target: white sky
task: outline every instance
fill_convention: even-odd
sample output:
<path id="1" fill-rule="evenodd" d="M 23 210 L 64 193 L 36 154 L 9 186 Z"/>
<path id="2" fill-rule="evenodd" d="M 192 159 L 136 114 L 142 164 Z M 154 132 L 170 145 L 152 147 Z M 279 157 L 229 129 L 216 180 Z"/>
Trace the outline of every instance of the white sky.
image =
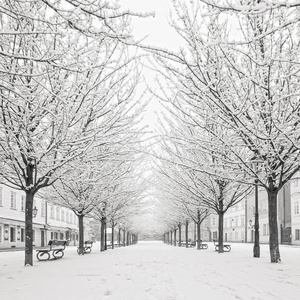
<path id="1" fill-rule="evenodd" d="M 136 40 L 147 38 L 141 42 L 145 45 L 157 46 L 163 48 L 167 48 L 174 51 L 180 48 L 180 37 L 169 24 L 169 11 L 172 6 L 171 0 L 118 0 L 121 6 L 120 10 L 129 10 L 138 13 L 146 13 L 155 12 L 155 17 L 148 17 L 144 18 L 138 17 L 133 17 L 132 20 L 133 34 Z M 150 126 L 149 130 L 153 129 L 157 122 L 156 111 L 160 111 L 160 106 L 156 98 L 152 98 L 151 102 L 148 108 L 143 120 L 146 125 Z M 143 72 L 147 83 L 153 90 L 157 86 L 154 79 L 156 75 L 155 71 L 148 69 L 145 65 Z"/>
<path id="2" fill-rule="evenodd" d="M 133 25 L 134 29 L 133 33 L 137 38 L 141 38 L 147 35 L 149 35 L 144 43 L 158 46 L 171 48 L 173 49 L 178 48 L 179 42 L 178 36 L 168 23 L 169 15 L 169 9 L 171 6 L 171 0 L 119 0 L 120 5 L 122 10 L 126 10 L 128 9 L 135 12 L 144 13 L 151 12 L 155 12 L 155 17 L 141 18 L 133 18 Z"/>

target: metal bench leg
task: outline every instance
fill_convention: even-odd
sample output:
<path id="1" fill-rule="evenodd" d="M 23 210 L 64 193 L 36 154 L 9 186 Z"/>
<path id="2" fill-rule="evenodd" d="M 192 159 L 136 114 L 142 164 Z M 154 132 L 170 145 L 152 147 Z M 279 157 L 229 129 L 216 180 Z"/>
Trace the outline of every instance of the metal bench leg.
<path id="1" fill-rule="evenodd" d="M 50 255 L 49 252 L 47 252 L 41 251 L 43 252 L 38 252 L 36 256 L 39 261 L 45 261 L 50 259 Z"/>
<path id="2" fill-rule="evenodd" d="M 61 250 L 54 250 L 53 253 L 53 257 L 57 259 L 58 258 L 62 258 L 64 256 L 64 252 Z"/>

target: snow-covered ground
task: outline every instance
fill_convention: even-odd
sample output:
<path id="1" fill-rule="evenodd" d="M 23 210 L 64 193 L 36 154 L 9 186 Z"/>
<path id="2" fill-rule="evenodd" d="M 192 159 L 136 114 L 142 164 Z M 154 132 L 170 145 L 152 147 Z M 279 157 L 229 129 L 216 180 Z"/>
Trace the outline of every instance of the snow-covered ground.
<path id="1" fill-rule="evenodd" d="M 267 245 L 261 245 L 261 258 L 252 258 L 252 244 L 233 244 L 231 253 L 218 254 L 214 250 L 213 244 L 209 243 L 209 249 L 197 251 L 193 248 L 182 248 L 166 245 L 161 242 L 140 242 L 136 245 L 100 253 L 98 244 L 94 245 L 92 253 L 80 257 L 76 252 L 76 247 L 68 247 L 62 259 L 44 262 L 40 262 L 35 259 L 33 267 L 23 267 L 24 252 L 0 252 L 0 300 L 47 300 L 51 299 L 76 300 L 172 300 L 219 299 L 300 299 L 300 248 L 289 246 L 280 246 L 282 263 L 271 265 Z"/>

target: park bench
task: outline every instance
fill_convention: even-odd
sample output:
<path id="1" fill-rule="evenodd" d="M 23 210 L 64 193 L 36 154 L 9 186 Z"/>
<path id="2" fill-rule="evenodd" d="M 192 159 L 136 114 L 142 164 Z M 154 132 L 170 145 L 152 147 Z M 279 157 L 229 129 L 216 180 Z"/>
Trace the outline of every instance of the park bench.
<path id="1" fill-rule="evenodd" d="M 114 245 L 114 247 L 121 247 L 125 245 L 123 243 L 115 242 Z M 112 243 L 111 240 L 109 244 L 107 244 L 107 248 L 110 249 L 112 249 Z"/>
<path id="2" fill-rule="evenodd" d="M 194 241 L 190 241 L 192 242 L 188 242 L 188 247 L 195 247 L 196 246 L 196 242 Z"/>
<path id="3" fill-rule="evenodd" d="M 40 261 L 45 261 L 50 260 L 50 252 L 52 252 L 53 258 L 54 259 L 61 258 L 65 255 L 64 254 L 65 247 L 68 242 L 67 240 L 49 240 L 48 244 L 49 248 L 46 248 L 36 249 L 37 253 L 37 259 Z"/>
<path id="4" fill-rule="evenodd" d="M 230 252 L 231 250 L 231 245 L 227 244 L 223 244 L 223 248 L 224 252 Z M 218 251 L 219 247 L 218 242 L 218 240 L 214 239 L 215 251 Z"/>
<path id="5" fill-rule="evenodd" d="M 200 240 L 200 249 L 207 249 L 208 248 L 208 244 L 202 242 L 202 240 Z"/>
<path id="6" fill-rule="evenodd" d="M 188 245 L 189 249 L 191 247 L 195 247 L 196 245 L 197 244 L 193 241 L 189 241 L 187 245 Z M 182 247 L 186 247 L 186 242 L 182 242 L 180 246 Z"/>
<path id="7" fill-rule="evenodd" d="M 84 253 L 90 253 L 92 250 L 93 241 L 87 240 L 89 241 L 85 241 L 84 244 Z M 79 249 L 80 249 L 78 246 L 77 251 L 79 255 Z"/>

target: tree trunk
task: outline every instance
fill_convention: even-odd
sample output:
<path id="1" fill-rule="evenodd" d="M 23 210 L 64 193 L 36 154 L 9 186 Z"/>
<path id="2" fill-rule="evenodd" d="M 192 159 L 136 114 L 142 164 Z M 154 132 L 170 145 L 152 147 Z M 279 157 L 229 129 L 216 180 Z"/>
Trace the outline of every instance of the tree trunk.
<path id="1" fill-rule="evenodd" d="M 178 224 L 179 234 L 179 247 L 181 247 L 181 223 Z"/>
<path id="2" fill-rule="evenodd" d="M 177 238 L 176 235 L 177 237 L 176 233 L 177 231 L 174 227 L 174 245 L 175 247 L 177 242 Z"/>
<path id="3" fill-rule="evenodd" d="M 188 225 L 189 225 L 188 221 L 186 221 L 185 232 L 186 247 L 187 249 L 188 247 Z"/>
<path id="4" fill-rule="evenodd" d="M 200 209 L 198 209 L 197 212 L 197 220 L 196 224 L 197 230 L 197 250 L 200 250 L 200 241 L 201 237 L 200 233 L 200 229 L 201 221 L 200 223 L 201 218 L 200 213 Z"/>
<path id="5" fill-rule="evenodd" d="M 104 250 L 107 250 L 107 225 L 106 218 L 105 216 L 104 231 L 104 239 L 105 237 L 104 242 Z"/>
<path id="6" fill-rule="evenodd" d="M 174 244 L 173 243 L 173 233 L 174 232 L 170 231 L 170 245 Z"/>
<path id="7" fill-rule="evenodd" d="M 100 221 L 99 235 L 100 249 L 100 251 L 102 251 L 101 248 L 101 243 L 102 237 L 101 239 L 102 233 L 102 222 Z"/>
<path id="8" fill-rule="evenodd" d="M 219 215 L 218 213 L 219 218 L 218 231 L 219 231 L 218 244 L 218 253 L 222 253 L 224 252 L 223 245 L 223 227 L 224 217 L 224 213 L 223 211 L 219 211 Z"/>
<path id="9" fill-rule="evenodd" d="M 85 216 L 81 215 L 78 215 L 79 234 L 79 241 L 78 254 L 80 255 L 84 255 L 84 234 L 83 217 Z"/>
<path id="10" fill-rule="evenodd" d="M 116 226 L 112 225 L 112 238 L 111 236 L 112 249 L 114 249 L 114 227 Z"/>
<path id="11" fill-rule="evenodd" d="M 120 248 L 121 242 L 121 228 L 119 228 L 118 233 L 118 245 Z"/>
<path id="12" fill-rule="evenodd" d="M 197 250 L 200 250 L 200 242 L 201 238 L 200 225 L 201 225 L 200 220 L 198 220 L 197 225 Z"/>
<path id="13" fill-rule="evenodd" d="M 33 205 L 34 193 L 33 193 L 29 190 L 26 191 L 26 197 L 25 218 L 25 233 L 26 237 L 25 242 L 25 266 L 28 265 L 33 265 L 33 217 L 32 208 L 33 210 Z"/>
<path id="14" fill-rule="evenodd" d="M 101 230 L 100 245 L 100 250 L 101 252 L 105 250 L 105 219 L 103 216 L 101 219 Z"/>
<path id="15" fill-rule="evenodd" d="M 125 247 L 126 246 L 125 239 L 126 234 L 126 230 L 124 228 L 123 233 L 123 246 Z"/>
<path id="16" fill-rule="evenodd" d="M 268 190 L 268 199 L 269 221 L 269 244 L 271 263 L 277 263 L 281 261 L 279 249 L 278 231 L 277 216 L 277 196 L 278 192 L 277 190 L 273 191 Z"/>

